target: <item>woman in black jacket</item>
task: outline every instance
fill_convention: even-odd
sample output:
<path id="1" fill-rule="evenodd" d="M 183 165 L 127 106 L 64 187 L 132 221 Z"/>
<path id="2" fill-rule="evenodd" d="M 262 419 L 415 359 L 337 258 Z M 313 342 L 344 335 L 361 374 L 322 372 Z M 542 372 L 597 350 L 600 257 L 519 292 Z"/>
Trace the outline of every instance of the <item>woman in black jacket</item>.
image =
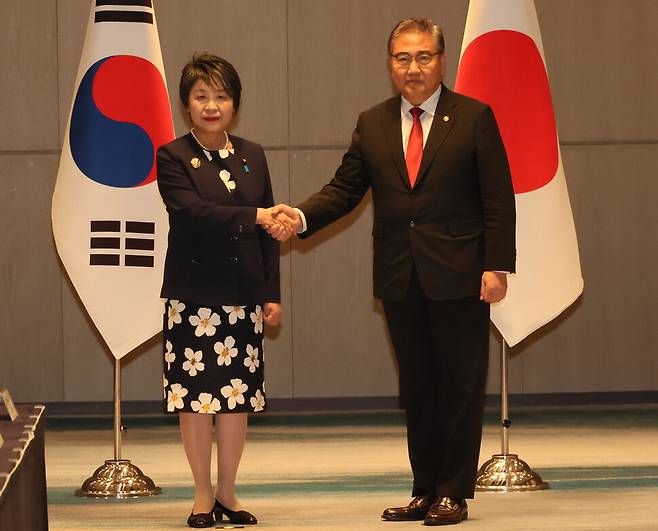
<path id="1" fill-rule="evenodd" d="M 206 53 L 197 55 L 184 67 L 180 82 L 180 97 L 193 127 L 189 133 L 160 148 L 157 154 L 158 185 L 169 215 L 170 226 L 162 294 L 166 298 L 164 318 L 164 379 L 166 412 L 178 413 L 182 438 L 195 483 L 195 501 L 188 523 L 189 527 L 211 527 L 225 515 L 233 524 L 256 524 L 256 517 L 242 509 L 235 495 L 235 480 L 246 434 L 248 413 L 263 411 L 265 406 L 263 340 L 263 324 L 276 325 L 280 322 L 279 245 L 263 228 L 276 224 L 269 210 L 273 205 L 272 189 L 265 155 L 262 146 L 226 132 L 240 104 L 241 86 L 239 77 L 233 66 L 224 59 Z M 218 482 L 214 490 L 211 482 L 212 422 L 214 416 L 217 444 Z"/>

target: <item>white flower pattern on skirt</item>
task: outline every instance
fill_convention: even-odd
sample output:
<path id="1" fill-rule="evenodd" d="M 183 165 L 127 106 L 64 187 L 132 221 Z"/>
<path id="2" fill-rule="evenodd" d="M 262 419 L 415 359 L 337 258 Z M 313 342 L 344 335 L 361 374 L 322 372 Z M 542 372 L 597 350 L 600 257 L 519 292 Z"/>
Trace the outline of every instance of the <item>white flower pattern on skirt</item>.
<path id="1" fill-rule="evenodd" d="M 212 414 L 217 413 L 221 409 L 221 405 L 219 400 L 215 398 L 209 393 L 200 393 L 198 398 L 199 399 L 191 402 L 191 406 L 194 412 Z"/>
<path id="2" fill-rule="evenodd" d="M 179 324 L 182 322 L 181 313 L 185 308 L 185 304 L 184 304 L 177 300 L 169 300 L 168 315 L 168 328 L 171 330 L 174 324 Z"/>
<path id="3" fill-rule="evenodd" d="M 172 351 L 173 347 L 171 342 L 167 340 L 166 343 L 166 350 L 164 355 L 164 359 L 167 364 L 167 369 L 169 370 L 171 369 L 171 365 L 175 360 L 176 356 L 174 352 Z"/>
<path id="4" fill-rule="evenodd" d="M 260 360 L 258 358 L 258 348 L 254 348 L 253 346 L 248 344 L 246 348 L 247 356 L 244 360 L 244 364 L 249 370 L 249 372 L 254 373 L 260 364 Z"/>
<path id="5" fill-rule="evenodd" d="M 263 329 L 263 322 L 262 309 L 260 305 L 256 305 L 255 312 L 250 312 L 250 318 L 254 325 L 254 333 L 259 334 L 257 333 L 262 333 Z"/>
<path id="6" fill-rule="evenodd" d="M 187 359 L 183 364 L 182 368 L 189 373 L 190 376 L 196 376 L 197 372 L 201 372 L 205 369 L 205 365 L 201 361 L 203 356 L 202 351 L 196 351 L 196 352 L 189 348 L 186 348 L 184 354 Z"/>
<path id="7" fill-rule="evenodd" d="M 265 405 L 265 398 L 259 389 L 257 389 L 255 394 L 256 395 L 250 398 L 250 405 L 254 408 L 254 412 L 258 412 L 263 410 Z"/>
<path id="8" fill-rule="evenodd" d="M 219 366 L 225 365 L 227 366 L 231 364 L 232 358 L 236 357 L 238 353 L 238 349 L 234 348 L 235 342 L 234 338 L 231 336 L 227 336 L 224 341 L 224 343 L 220 342 L 216 342 L 214 346 L 214 351 L 218 354 L 217 363 Z"/>
<path id="9" fill-rule="evenodd" d="M 197 315 L 192 315 L 188 318 L 191 325 L 196 326 L 195 334 L 198 338 L 203 335 L 212 336 L 216 333 L 216 328 L 221 322 L 220 316 L 209 308 L 200 307 Z"/>
<path id="10" fill-rule="evenodd" d="M 228 319 L 230 324 L 233 325 L 237 323 L 238 319 L 245 319 L 245 314 L 244 310 L 245 306 L 222 306 L 222 309 L 229 315 Z"/>
<path id="11" fill-rule="evenodd" d="M 170 390 L 168 391 L 167 406 L 167 410 L 172 413 L 176 409 L 182 409 L 184 405 L 182 398 L 188 394 L 188 390 L 180 385 L 182 384 L 174 383 L 176 384 L 172 384 Z"/>
<path id="12" fill-rule="evenodd" d="M 165 412 L 175 414 L 185 412 L 202 414 L 247 413 L 262 412 L 265 407 L 264 366 L 262 306 L 254 304 L 246 305 L 204 305 L 185 300 L 178 300 L 174 308 L 186 307 L 180 322 L 169 328 L 171 300 L 165 300 L 163 306 L 163 391 Z M 262 331 L 255 333 L 255 327 Z"/>
<path id="13" fill-rule="evenodd" d="M 244 393 L 248 390 L 248 386 L 240 379 L 236 378 L 237 379 L 231 379 L 230 384 L 221 388 L 221 395 L 227 398 L 229 410 L 235 409 L 236 404 L 244 404 L 245 402 Z"/>

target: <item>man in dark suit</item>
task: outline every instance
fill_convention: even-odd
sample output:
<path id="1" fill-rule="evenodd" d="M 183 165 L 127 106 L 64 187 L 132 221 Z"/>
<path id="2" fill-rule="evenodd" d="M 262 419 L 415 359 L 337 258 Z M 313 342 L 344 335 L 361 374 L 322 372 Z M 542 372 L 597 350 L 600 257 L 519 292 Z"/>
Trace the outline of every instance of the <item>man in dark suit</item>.
<path id="1" fill-rule="evenodd" d="M 295 209 L 280 204 L 277 211 L 294 219 L 288 228 L 304 239 L 354 209 L 369 188 L 373 189 L 374 295 L 382 300 L 399 367 L 401 405 L 406 411 L 409 455 L 414 479 L 411 504 L 384 510 L 384 520 L 423 520 L 426 525 L 455 524 L 467 518 L 466 498 L 473 498 L 480 444 L 488 358 L 489 303 L 501 301 L 506 291 L 506 273 L 515 271 L 515 203 L 507 158 L 492 110 L 485 104 L 448 90 L 442 83 L 445 66 L 443 32 L 429 19 L 404 19 L 394 29 L 389 39 L 391 77 L 400 94 L 360 114 L 352 141 L 332 181 Z M 287 236 L 274 227 L 270 233 L 281 240 Z"/>

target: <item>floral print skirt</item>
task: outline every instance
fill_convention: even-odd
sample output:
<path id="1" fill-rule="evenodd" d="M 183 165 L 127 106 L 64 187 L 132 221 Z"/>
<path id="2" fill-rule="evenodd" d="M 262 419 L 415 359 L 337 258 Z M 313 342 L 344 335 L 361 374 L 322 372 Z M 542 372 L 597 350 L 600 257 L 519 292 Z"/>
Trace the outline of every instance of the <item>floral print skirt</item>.
<path id="1" fill-rule="evenodd" d="M 167 413 L 190 412 L 213 414 L 218 413 L 262 412 L 265 407 L 263 336 L 262 309 L 260 305 L 235 306 L 205 306 L 178 300 L 169 299 L 165 303 L 163 334 L 164 356 L 164 391 L 165 409 Z"/>

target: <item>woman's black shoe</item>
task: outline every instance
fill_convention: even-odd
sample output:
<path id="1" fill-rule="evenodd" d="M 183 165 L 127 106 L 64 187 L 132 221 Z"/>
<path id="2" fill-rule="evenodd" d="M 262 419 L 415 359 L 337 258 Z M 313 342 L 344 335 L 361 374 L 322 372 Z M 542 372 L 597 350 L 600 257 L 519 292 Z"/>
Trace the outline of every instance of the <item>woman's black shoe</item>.
<path id="1" fill-rule="evenodd" d="M 226 516 L 231 524 L 249 525 L 253 525 L 257 523 L 257 520 L 255 516 L 248 512 L 243 510 L 237 511 L 233 511 L 225 507 L 216 500 L 213 510 L 216 522 L 221 522 L 224 514 Z"/>
<path id="2" fill-rule="evenodd" d="M 213 516 L 215 509 L 214 507 L 213 510 L 207 513 L 190 514 L 190 515 L 187 521 L 188 526 L 194 528 L 207 528 L 214 527 L 215 523 L 215 519 Z"/>

